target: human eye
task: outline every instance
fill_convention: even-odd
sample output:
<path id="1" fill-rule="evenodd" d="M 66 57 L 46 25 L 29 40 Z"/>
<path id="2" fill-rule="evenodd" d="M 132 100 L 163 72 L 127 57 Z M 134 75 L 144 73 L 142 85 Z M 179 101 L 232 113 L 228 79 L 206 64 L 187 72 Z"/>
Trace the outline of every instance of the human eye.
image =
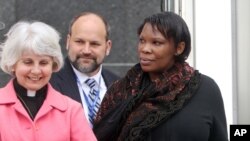
<path id="1" fill-rule="evenodd" d="M 143 38 L 139 38 L 139 43 L 141 44 L 145 43 L 145 40 Z"/>
<path id="2" fill-rule="evenodd" d="M 75 40 L 75 42 L 79 44 L 83 44 L 85 42 L 82 40 Z"/>
<path id="3" fill-rule="evenodd" d="M 156 46 L 158 46 L 162 45 L 162 42 L 160 41 L 154 40 L 156 41 L 151 42 Z"/>
<path id="4" fill-rule="evenodd" d="M 42 62 L 41 60 L 39 64 L 43 66 L 47 65 L 48 63 L 49 65 L 49 61 L 47 60 L 42 60 Z"/>
<path id="5" fill-rule="evenodd" d="M 21 61 L 24 62 L 22 63 L 26 65 L 30 65 L 34 62 L 30 59 L 25 59 Z"/>
<path id="6" fill-rule="evenodd" d="M 100 46 L 102 44 L 98 42 L 91 42 L 90 45 L 94 47 Z"/>

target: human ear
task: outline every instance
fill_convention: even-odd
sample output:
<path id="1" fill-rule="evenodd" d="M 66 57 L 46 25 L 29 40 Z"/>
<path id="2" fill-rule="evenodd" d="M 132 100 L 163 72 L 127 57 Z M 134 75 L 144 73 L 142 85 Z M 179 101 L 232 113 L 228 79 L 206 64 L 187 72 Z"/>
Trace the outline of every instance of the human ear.
<path id="1" fill-rule="evenodd" d="M 110 40 L 108 40 L 106 44 L 107 44 L 106 55 L 107 56 L 108 56 L 112 47 L 112 41 Z"/>
<path id="2" fill-rule="evenodd" d="M 183 52 L 185 48 L 185 42 L 182 42 L 178 43 L 176 50 L 175 56 L 176 55 L 177 56 L 183 53 Z"/>
<path id="3" fill-rule="evenodd" d="M 68 33 L 66 43 L 66 50 L 70 49 L 69 48 L 70 35 Z"/>
<path id="4" fill-rule="evenodd" d="M 58 64 L 55 62 L 53 62 L 52 67 L 53 72 L 55 72 L 59 71 Z"/>

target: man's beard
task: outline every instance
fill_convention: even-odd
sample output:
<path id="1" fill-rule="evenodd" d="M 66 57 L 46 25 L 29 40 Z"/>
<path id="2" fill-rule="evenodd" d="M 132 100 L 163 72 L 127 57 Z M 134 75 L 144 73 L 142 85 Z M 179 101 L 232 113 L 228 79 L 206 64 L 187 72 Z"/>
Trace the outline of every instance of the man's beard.
<path id="1" fill-rule="evenodd" d="M 79 71 L 83 73 L 89 73 L 93 72 L 99 68 L 100 64 L 97 63 L 96 59 L 93 59 L 93 62 L 87 66 L 82 65 L 80 60 L 78 59 L 81 59 L 78 55 L 74 61 L 71 60 L 72 65 Z"/>

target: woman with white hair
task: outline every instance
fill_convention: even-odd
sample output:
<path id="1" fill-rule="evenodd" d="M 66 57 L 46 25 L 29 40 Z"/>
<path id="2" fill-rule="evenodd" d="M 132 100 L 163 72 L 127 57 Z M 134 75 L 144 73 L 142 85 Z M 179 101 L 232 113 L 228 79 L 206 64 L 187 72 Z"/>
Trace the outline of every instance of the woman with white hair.
<path id="1" fill-rule="evenodd" d="M 44 23 L 36 21 L 31 22 L 27 21 L 20 21 L 11 27 L 9 31 L 6 35 L 6 40 L 1 46 L 1 67 L 3 71 L 13 76 L 9 83 L 4 87 L 0 89 L 0 141 L 81 141 L 85 140 L 92 141 L 97 141 L 91 129 L 88 125 L 82 106 L 78 103 L 53 89 L 49 82 L 52 73 L 57 71 L 63 66 L 63 58 L 60 45 L 59 46 L 60 35 L 54 28 Z"/>

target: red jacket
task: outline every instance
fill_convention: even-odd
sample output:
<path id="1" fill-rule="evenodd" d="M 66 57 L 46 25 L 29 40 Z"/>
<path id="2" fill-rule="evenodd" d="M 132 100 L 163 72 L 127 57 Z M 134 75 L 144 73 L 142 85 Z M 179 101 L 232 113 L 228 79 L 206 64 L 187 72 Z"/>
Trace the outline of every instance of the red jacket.
<path id="1" fill-rule="evenodd" d="M 83 109 L 81 105 L 75 101 L 61 94 L 52 88 L 52 87 L 49 83 L 48 87 L 48 91 L 47 96 L 44 102 L 36 116 L 33 122 L 28 114 L 16 96 L 13 85 L 13 80 L 11 80 L 5 87 L 0 89 L 0 141 L 97 141 L 84 115 Z"/>

